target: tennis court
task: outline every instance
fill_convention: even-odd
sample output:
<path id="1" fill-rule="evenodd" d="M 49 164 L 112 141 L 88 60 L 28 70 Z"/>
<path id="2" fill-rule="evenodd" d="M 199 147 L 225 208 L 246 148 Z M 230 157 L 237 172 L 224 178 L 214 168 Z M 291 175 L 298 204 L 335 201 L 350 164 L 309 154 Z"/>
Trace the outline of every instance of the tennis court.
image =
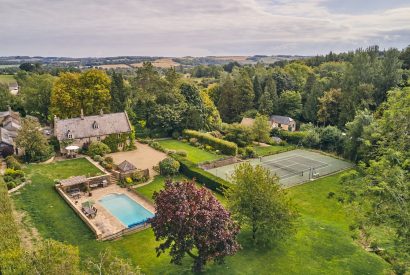
<path id="1" fill-rule="evenodd" d="M 283 153 L 249 160 L 246 161 L 254 165 L 260 165 L 268 169 L 274 173 L 279 177 L 281 185 L 286 188 L 296 185 L 330 174 L 353 167 L 351 163 L 316 152 L 299 149 Z M 207 171 L 217 176 L 229 181 L 230 177 L 238 163 L 229 165 L 208 170 Z"/>

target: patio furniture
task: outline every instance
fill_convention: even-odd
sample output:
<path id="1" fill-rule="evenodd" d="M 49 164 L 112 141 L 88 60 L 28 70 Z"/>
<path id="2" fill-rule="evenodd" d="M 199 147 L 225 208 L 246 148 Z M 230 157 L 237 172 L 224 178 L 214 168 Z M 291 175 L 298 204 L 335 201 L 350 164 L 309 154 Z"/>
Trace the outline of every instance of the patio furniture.
<path id="1" fill-rule="evenodd" d="M 102 187 L 107 187 L 108 185 L 108 181 L 107 180 L 103 180 L 101 184 Z"/>
<path id="2" fill-rule="evenodd" d="M 91 189 L 99 187 L 100 184 L 98 183 L 92 183 L 94 184 L 90 184 L 89 186 Z"/>
<path id="3" fill-rule="evenodd" d="M 82 207 L 82 211 L 87 217 L 91 219 L 95 217 L 96 215 L 96 211 L 94 210 L 95 208 L 86 207 Z"/>

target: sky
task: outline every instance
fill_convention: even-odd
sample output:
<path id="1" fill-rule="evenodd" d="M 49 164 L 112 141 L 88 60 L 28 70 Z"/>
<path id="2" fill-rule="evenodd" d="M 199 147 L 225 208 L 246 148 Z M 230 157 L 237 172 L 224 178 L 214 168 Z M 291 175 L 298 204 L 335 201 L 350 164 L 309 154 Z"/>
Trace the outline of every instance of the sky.
<path id="1" fill-rule="evenodd" d="M 24 55 L 88 57 L 131 55 L 140 56 L 186 56 L 278 54 L 307 55 L 325 54 L 330 51 L 339 52 L 377 44 L 383 49 L 392 47 L 403 48 L 410 44 L 410 0 L 224 0 L 65 0 L 0 0 L 0 56 Z"/>

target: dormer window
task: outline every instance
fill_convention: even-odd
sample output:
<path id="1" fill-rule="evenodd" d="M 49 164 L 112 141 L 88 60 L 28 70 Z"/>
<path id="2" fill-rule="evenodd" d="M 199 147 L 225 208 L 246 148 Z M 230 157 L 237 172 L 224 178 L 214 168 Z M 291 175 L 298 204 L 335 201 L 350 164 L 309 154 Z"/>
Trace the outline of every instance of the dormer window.
<path id="1" fill-rule="evenodd" d="M 67 137 L 68 139 L 72 139 L 73 137 L 73 136 L 70 130 L 68 130 L 67 133 Z"/>
<path id="2" fill-rule="evenodd" d="M 98 129 L 99 127 L 98 123 L 95 121 L 94 121 L 92 125 L 93 129 Z"/>

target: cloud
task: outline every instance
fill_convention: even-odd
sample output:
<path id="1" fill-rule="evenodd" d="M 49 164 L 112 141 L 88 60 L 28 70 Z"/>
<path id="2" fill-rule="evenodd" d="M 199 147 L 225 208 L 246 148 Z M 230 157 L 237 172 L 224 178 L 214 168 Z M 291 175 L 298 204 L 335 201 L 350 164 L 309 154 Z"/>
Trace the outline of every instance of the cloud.
<path id="1" fill-rule="evenodd" d="M 124 55 L 149 55 L 166 56 L 248 54 L 312 54 L 323 53 L 333 50 L 340 51 L 377 44 L 383 47 L 404 47 L 410 40 L 410 5 L 401 0 L 384 1 L 376 0 L 372 3 L 367 3 L 366 10 L 360 1 L 349 0 L 345 1 L 327 0 L 238 0 L 225 1 L 209 0 L 186 1 L 182 0 L 123 0 L 119 1 L 97 0 L 82 1 L 78 0 L 63 1 L 49 0 L 2 0 L 0 16 L 3 20 L 0 29 L 0 55 L 16 55 L 101 56 Z"/>

